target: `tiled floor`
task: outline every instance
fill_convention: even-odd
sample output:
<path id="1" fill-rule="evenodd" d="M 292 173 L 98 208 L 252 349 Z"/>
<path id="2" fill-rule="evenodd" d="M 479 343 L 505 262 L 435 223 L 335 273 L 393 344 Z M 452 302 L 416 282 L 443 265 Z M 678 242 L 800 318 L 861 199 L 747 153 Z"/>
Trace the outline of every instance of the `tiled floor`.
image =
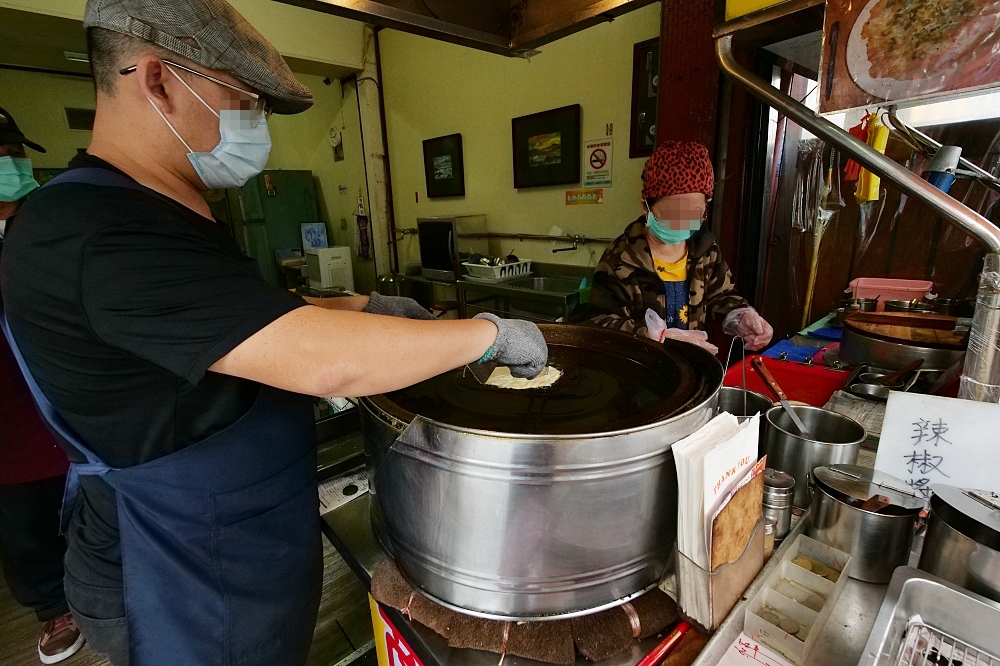
<path id="1" fill-rule="evenodd" d="M 372 629 L 366 590 L 335 551 L 324 539 L 324 579 L 323 596 L 308 666 L 329 666 L 336 663 L 372 639 Z M 40 626 L 31 612 L 17 605 L 10 593 L 5 580 L 0 574 L 0 666 L 35 666 L 40 664 L 36 648 Z M 95 655 L 85 646 L 78 654 L 63 663 L 69 666 L 107 666 L 108 661 Z"/>

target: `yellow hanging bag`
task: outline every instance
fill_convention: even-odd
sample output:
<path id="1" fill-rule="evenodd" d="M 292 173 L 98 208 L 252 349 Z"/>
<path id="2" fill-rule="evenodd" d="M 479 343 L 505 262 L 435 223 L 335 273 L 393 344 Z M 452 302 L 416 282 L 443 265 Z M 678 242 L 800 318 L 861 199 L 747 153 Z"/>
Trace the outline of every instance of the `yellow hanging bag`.
<path id="1" fill-rule="evenodd" d="M 859 175 L 855 195 L 858 204 L 862 204 L 880 199 L 880 178 L 863 167 Z M 880 153 L 885 154 L 890 131 L 888 127 L 882 122 L 876 113 L 870 115 L 868 127 L 868 145 Z"/>

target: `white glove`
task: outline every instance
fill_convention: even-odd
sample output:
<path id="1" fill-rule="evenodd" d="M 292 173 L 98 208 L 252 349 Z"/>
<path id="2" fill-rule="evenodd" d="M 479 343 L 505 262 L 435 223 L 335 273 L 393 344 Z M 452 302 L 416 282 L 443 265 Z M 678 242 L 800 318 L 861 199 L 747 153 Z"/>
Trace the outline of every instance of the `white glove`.
<path id="1" fill-rule="evenodd" d="M 733 309 L 726 315 L 723 325 L 724 332 L 728 335 L 744 338 L 747 350 L 756 351 L 768 345 L 773 337 L 773 327 L 765 320 L 751 307 Z"/>

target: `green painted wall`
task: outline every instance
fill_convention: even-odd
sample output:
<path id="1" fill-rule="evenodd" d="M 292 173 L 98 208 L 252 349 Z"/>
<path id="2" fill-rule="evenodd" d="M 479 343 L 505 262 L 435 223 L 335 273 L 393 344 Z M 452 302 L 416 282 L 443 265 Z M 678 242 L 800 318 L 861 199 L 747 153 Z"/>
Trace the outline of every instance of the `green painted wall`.
<path id="1" fill-rule="evenodd" d="M 660 7 L 658 3 L 544 46 L 541 53 L 530 60 L 510 59 L 391 30 L 380 32 L 383 77 L 396 221 L 397 227 L 413 227 L 418 216 L 486 213 L 491 232 L 547 233 L 554 224 L 569 233 L 611 238 L 620 234 L 626 225 L 640 214 L 641 171 L 646 160 L 628 158 L 633 44 L 659 35 Z M 562 186 L 514 190 L 513 183 L 511 118 L 575 103 L 582 104 L 582 140 L 604 137 L 606 124 L 614 124 L 613 186 L 604 190 L 604 204 L 566 206 L 564 192 L 581 186 Z M 467 195 L 463 198 L 427 200 L 422 157 L 422 140 L 458 132 L 463 135 Z M 604 248 L 596 245 L 573 252 L 552 254 L 549 242 L 509 242 L 504 252 L 514 247 L 517 255 L 539 261 L 595 265 Z M 408 235 L 400 247 L 411 260 L 419 257 L 416 239 Z"/>
<path id="2" fill-rule="evenodd" d="M 359 190 L 366 203 L 368 199 L 355 84 L 350 82 L 342 86 L 335 80 L 329 85 L 324 84 L 322 77 L 297 74 L 298 78 L 314 92 L 315 105 L 304 113 L 291 116 L 271 116 L 270 125 L 273 145 L 267 169 L 307 169 L 312 171 L 316 179 L 320 216 L 328 223 L 330 244 L 355 246 L 353 213 L 356 207 Z M 374 261 L 357 258 L 353 256 L 356 291 L 367 293 L 375 289 Z M 329 140 L 330 128 L 342 131 L 345 160 L 334 161 L 334 152 Z M 342 229 L 342 220 L 346 220 L 346 229 Z M 342 185 L 347 191 L 341 192 Z"/>
<path id="3" fill-rule="evenodd" d="M 19 126 L 28 138 L 42 145 L 47 151 L 44 155 L 28 149 L 35 168 L 64 168 L 79 148 L 87 148 L 91 139 L 91 131 L 69 130 L 63 107 L 94 109 L 93 83 L 90 79 L 51 75 L 42 75 L 18 71 L 0 69 L 0 107 L 4 107 L 13 115 Z"/>
<path id="4" fill-rule="evenodd" d="M 342 115 L 341 88 L 338 80 L 327 86 L 319 76 L 297 75 L 301 81 L 313 90 L 316 104 L 306 112 L 292 116 L 272 116 L 270 124 L 273 146 L 267 169 L 310 169 L 315 175 L 321 218 L 329 223 L 331 243 L 354 245 L 352 213 L 357 204 L 359 187 L 367 201 L 359 118 L 354 83 L 343 86 L 345 96 Z M 41 154 L 28 150 L 35 166 L 41 168 L 64 168 L 79 148 L 87 148 L 91 139 L 91 132 L 69 130 L 63 107 L 94 108 L 93 86 L 91 80 L 56 75 L 32 73 L 0 69 L 0 106 L 9 110 L 27 136 L 47 149 L 47 153 Z M 374 262 L 355 259 L 355 287 L 366 292 L 375 288 Z M 328 137 L 331 125 L 344 133 L 345 160 L 336 163 Z M 347 231 L 340 230 L 342 217 L 348 220 Z M 347 188 L 347 194 L 339 194 L 341 184 Z"/>
<path id="5" fill-rule="evenodd" d="M 231 4 L 263 35 L 284 55 L 308 60 L 360 69 L 362 65 L 363 31 L 362 23 L 269 0 L 230 0 Z M 87 0 L 0 0 L 0 6 L 9 8 L 82 20 Z"/>

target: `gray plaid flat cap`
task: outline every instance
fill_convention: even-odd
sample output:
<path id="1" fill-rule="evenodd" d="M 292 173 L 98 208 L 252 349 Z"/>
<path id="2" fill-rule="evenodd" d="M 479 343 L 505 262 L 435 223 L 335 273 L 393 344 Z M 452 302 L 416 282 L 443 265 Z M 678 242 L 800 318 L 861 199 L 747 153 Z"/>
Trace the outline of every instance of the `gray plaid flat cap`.
<path id="1" fill-rule="evenodd" d="M 311 91 L 294 77 L 287 64 L 275 48 L 248 23 L 237 11 L 224 0 L 88 0 L 84 20 L 84 28 L 99 27 L 122 33 L 155 44 L 209 68 L 223 70 L 260 92 L 271 102 L 275 113 L 293 114 L 305 111 L 314 103 Z"/>

